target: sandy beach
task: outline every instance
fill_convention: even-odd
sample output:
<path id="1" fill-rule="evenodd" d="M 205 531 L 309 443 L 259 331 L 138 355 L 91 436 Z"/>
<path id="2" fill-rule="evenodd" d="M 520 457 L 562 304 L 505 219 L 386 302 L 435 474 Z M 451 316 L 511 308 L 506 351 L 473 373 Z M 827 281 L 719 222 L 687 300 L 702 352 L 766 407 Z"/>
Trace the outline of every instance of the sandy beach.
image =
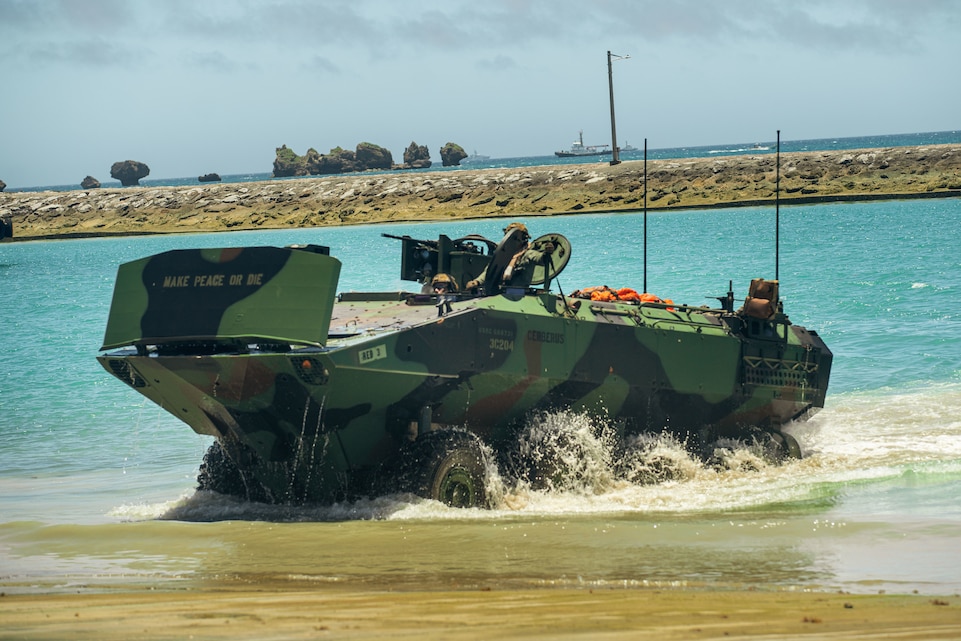
<path id="1" fill-rule="evenodd" d="M 145 589 L 103 593 L 80 590 L 74 594 L 6 595 L 0 598 L 1 639 L 284 639 L 317 638 L 344 639 L 556 639 L 563 638 L 672 640 L 677 639 L 961 639 L 961 599 L 920 596 L 857 595 L 777 592 L 622 589 L 500 590 L 425 592 L 361 592 L 326 589 L 274 591 L 268 589 L 227 591 L 192 590 L 161 592 Z"/>
<path id="2" fill-rule="evenodd" d="M 636 212 L 644 207 L 644 167 L 642 161 L 626 161 L 614 167 L 604 163 L 503 169 L 475 169 L 358 174 L 252 182 L 170 187 L 140 187 L 50 192 L 0 193 L 0 215 L 12 216 L 15 239 L 24 240 L 135 234 L 279 229 L 395 222 L 608 212 Z M 836 151 L 781 153 L 780 198 L 783 205 L 832 201 L 961 196 L 961 144 Z M 647 204 L 650 211 L 770 204 L 774 202 L 777 171 L 774 154 L 649 161 Z"/>

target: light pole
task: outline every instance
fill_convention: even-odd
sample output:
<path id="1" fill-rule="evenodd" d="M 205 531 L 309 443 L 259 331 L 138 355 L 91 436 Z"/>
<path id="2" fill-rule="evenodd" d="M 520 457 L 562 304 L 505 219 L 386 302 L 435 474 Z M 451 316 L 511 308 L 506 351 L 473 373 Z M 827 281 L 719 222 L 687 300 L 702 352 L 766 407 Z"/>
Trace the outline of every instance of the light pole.
<path id="1" fill-rule="evenodd" d="M 629 55 L 622 56 L 614 54 L 607 50 L 607 61 L 609 81 L 610 104 L 612 139 L 612 159 L 609 165 L 615 165 L 620 163 L 619 154 L 619 150 L 617 146 L 616 139 L 615 111 L 614 106 L 613 78 L 612 71 L 612 60 L 629 59 Z"/>

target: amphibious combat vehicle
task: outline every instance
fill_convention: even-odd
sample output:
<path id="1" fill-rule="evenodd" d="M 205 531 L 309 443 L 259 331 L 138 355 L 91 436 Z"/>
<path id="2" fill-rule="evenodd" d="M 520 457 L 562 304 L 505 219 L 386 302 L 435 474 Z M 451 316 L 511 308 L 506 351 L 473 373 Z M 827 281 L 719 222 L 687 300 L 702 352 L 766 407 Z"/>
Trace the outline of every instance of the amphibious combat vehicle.
<path id="1" fill-rule="evenodd" d="M 120 265 L 99 362 L 112 374 L 202 434 L 216 438 L 199 470 L 200 487 L 264 502 L 329 502 L 402 490 L 457 506 L 487 506 L 489 464 L 533 477 L 550 472 L 504 460 L 527 416 L 538 411 L 567 410 L 606 417 L 620 436 L 668 431 L 697 453 L 706 453 L 716 440 L 766 438 L 789 454 L 800 455 L 796 442 L 780 428 L 824 405 L 833 356 L 817 333 L 791 323 L 781 307 L 777 281 L 756 279 L 737 310 L 731 285 L 717 308 L 693 307 L 622 292 L 557 293 L 550 287 L 571 256 L 571 243 L 558 233 L 540 237 L 528 245 L 543 253 L 523 287 L 502 285 L 523 240 L 514 230 L 497 242 L 478 236 L 429 240 L 400 236 L 401 278 L 427 285 L 449 283 L 448 289 L 337 294 L 341 262 L 323 246 L 253 247 L 170 251 Z M 466 291 L 465 283 L 483 281 L 478 291 Z"/>

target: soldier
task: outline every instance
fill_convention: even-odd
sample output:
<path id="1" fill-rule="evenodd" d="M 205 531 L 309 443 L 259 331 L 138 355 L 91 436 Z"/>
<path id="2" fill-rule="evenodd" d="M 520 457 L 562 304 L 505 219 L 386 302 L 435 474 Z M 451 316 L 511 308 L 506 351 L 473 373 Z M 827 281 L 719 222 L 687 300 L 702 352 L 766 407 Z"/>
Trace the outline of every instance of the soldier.
<path id="1" fill-rule="evenodd" d="M 525 225 L 517 222 L 512 222 L 504 229 L 505 237 L 496 250 L 490 267 L 476 278 L 466 283 L 466 289 L 471 290 L 483 288 L 486 294 L 492 294 L 500 289 L 513 288 L 526 289 L 530 286 L 536 265 L 544 264 L 554 249 L 553 243 L 547 242 L 538 249 L 532 248 L 529 243 L 530 236 Z M 489 275 L 498 282 L 485 283 Z M 504 248 L 508 252 L 500 252 Z"/>
<path id="2" fill-rule="evenodd" d="M 452 310 L 451 302 L 456 299 L 456 294 L 458 289 L 456 280 L 451 276 L 445 273 L 439 273 L 431 280 L 431 285 L 434 293 L 437 297 L 437 301 L 436 305 L 439 317 L 451 312 Z"/>

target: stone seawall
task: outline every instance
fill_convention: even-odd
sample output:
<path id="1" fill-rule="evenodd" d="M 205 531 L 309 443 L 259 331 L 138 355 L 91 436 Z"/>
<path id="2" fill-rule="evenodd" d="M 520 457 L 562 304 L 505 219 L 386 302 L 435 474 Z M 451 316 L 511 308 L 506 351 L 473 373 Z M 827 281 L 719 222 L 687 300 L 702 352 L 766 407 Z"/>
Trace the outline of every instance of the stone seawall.
<path id="1" fill-rule="evenodd" d="M 614 167 L 603 163 L 499 169 L 467 169 L 451 171 L 411 171 L 173 187 L 142 187 L 49 192 L 0 192 L 0 215 L 12 216 L 15 240 L 135 234 L 293 228 L 315 226 L 640 210 L 644 203 L 644 169 L 642 161 L 626 161 Z M 961 196 L 961 145 L 930 146 L 781 154 L 781 204 L 904 197 Z M 748 205 L 774 202 L 777 163 L 773 154 L 648 161 L 648 210 Z"/>

